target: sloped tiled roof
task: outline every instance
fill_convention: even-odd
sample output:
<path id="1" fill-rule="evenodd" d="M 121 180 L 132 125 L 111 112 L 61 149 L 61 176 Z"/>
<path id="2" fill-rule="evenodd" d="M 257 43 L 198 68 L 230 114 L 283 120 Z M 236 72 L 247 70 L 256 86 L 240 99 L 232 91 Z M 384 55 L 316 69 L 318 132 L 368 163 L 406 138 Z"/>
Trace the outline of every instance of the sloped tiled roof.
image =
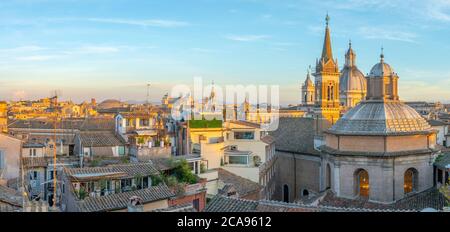
<path id="1" fill-rule="evenodd" d="M 85 118 L 81 119 L 66 119 L 56 122 L 56 129 L 64 129 L 83 130 L 83 131 L 90 130 L 88 131 L 97 130 L 102 130 L 100 131 L 108 130 L 113 131 L 115 127 L 115 122 L 113 118 Z M 55 123 L 53 120 L 37 119 L 30 119 L 28 120 L 16 120 L 9 125 L 8 128 L 29 129 L 55 129 Z"/>
<path id="2" fill-rule="evenodd" d="M 447 200 L 445 198 L 436 188 L 432 188 L 425 191 L 415 194 L 411 195 L 391 204 L 383 204 L 371 202 L 366 199 L 359 198 L 357 199 L 348 199 L 335 197 L 333 193 L 330 192 L 320 201 L 319 206 L 324 207 L 353 208 L 352 209 L 358 208 L 360 209 L 373 210 L 387 210 L 420 211 L 426 208 L 433 208 L 438 210 L 442 210 L 445 205 Z"/>
<path id="3" fill-rule="evenodd" d="M 117 146 L 121 146 L 125 145 L 124 141 L 123 141 L 116 136 L 113 132 L 107 131 L 104 131 L 100 132 L 82 132 L 79 134 L 82 145 L 86 147 L 100 147 Z"/>
<path id="4" fill-rule="evenodd" d="M 219 168 L 218 170 L 217 168 L 218 174 L 218 179 L 227 185 L 232 185 L 235 189 L 241 198 L 242 197 L 257 192 L 259 192 L 262 187 L 261 185 L 245 178 L 241 177 L 221 168 Z"/>
<path id="5" fill-rule="evenodd" d="M 258 205 L 258 201 L 247 200 L 235 198 L 223 197 L 225 196 L 216 195 L 207 205 L 204 210 L 206 212 L 256 212 L 256 209 Z"/>
<path id="6" fill-rule="evenodd" d="M 279 121 L 277 130 L 268 133 L 274 138 L 275 142 L 275 146 L 276 150 L 295 153 L 303 153 L 314 154 L 318 153 L 314 149 L 315 120 L 312 118 L 280 118 Z"/>
<path id="7" fill-rule="evenodd" d="M 103 174 L 122 173 L 126 174 L 122 178 L 133 178 L 137 175 L 146 176 L 154 174 L 159 174 L 158 170 L 150 163 L 138 163 L 136 164 L 132 164 L 114 165 L 103 167 L 96 167 L 74 168 L 66 168 L 64 171 L 68 176 L 85 175 Z"/>
<path id="8" fill-rule="evenodd" d="M 4 209 L 0 208 L 0 212 L 8 211 L 12 211 L 22 207 L 22 197 L 19 192 L 13 189 L 0 185 L 0 202 L 3 202 L 11 206 L 9 207 L 5 207 Z"/>
<path id="9" fill-rule="evenodd" d="M 197 210 L 193 207 L 192 203 L 189 203 L 185 204 L 179 205 L 168 207 L 170 208 L 161 209 L 157 209 L 150 212 L 197 212 Z"/>
<path id="10" fill-rule="evenodd" d="M 80 211 L 85 212 L 101 212 L 118 210 L 127 208 L 128 203 L 130 198 L 134 196 L 141 198 L 144 204 L 156 201 L 167 199 L 174 196 L 174 193 L 165 185 L 161 185 L 139 190 L 121 193 L 98 197 L 88 197 L 83 200 L 78 202 L 78 207 Z"/>

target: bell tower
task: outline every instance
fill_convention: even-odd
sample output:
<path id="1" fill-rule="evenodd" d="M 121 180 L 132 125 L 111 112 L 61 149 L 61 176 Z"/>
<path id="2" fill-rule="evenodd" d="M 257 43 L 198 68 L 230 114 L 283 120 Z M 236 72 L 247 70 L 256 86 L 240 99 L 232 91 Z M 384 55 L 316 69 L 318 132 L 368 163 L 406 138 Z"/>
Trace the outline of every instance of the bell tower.
<path id="1" fill-rule="evenodd" d="M 7 103 L 3 101 L 0 101 L 0 133 L 5 132 L 6 134 L 7 130 Z"/>
<path id="2" fill-rule="evenodd" d="M 301 103 L 304 105 L 310 105 L 310 106 L 314 105 L 315 101 L 315 87 L 313 82 L 312 82 L 310 73 L 311 65 L 308 69 L 306 80 L 302 86 L 302 96 Z"/>
<path id="3" fill-rule="evenodd" d="M 315 96 L 316 94 L 314 113 L 320 118 L 325 119 L 333 124 L 338 120 L 340 116 L 339 81 L 340 74 L 338 66 L 337 60 L 333 59 L 329 25 L 330 18 L 327 13 L 326 20 L 326 25 L 324 42 L 322 54 L 321 58 L 316 61 L 316 69 L 314 74 L 315 80 Z"/>

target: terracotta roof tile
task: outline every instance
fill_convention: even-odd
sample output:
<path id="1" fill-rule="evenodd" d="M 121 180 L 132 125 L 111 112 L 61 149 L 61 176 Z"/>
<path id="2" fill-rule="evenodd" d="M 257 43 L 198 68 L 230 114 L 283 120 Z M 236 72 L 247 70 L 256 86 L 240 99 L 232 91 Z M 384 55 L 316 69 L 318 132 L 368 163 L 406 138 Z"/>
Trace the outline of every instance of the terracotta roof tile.
<path id="1" fill-rule="evenodd" d="M 120 139 L 112 132 L 107 131 L 103 131 L 101 132 L 82 132 L 78 135 L 80 138 L 82 145 L 88 147 L 99 147 L 118 146 L 124 146 L 125 142 Z"/>
<path id="2" fill-rule="evenodd" d="M 121 193 L 98 197 L 89 197 L 83 200 L 78 202 L 78 206 L 80 211 L 85 212 L 101 212 L 118 210 L 127 208 L 128 203 L 130 198 L 134 196 L 139 196 L 144 204 L 161 200 L 168 199 L 174 195 L 166 185 L 161 185 L 159 186 L 155 186 L 148 188 L 140 190 Z"/>
<path id="3" fill-rule="evenodd" d="M 158 170 L 150 163 L 140 163 L 136 164 L 132 164 L 114 165 L 103 167 L 96 167 L 74 168 L 64 168 L 65 173 L 69 176 L 81 175 L 96 174 L 124 173 L 125 175 L 121 178 L 133 178 L 137 175 L 143 175 L 143 176 L 155 174 L 159 174 Z"/>
<path id="4" fill-rule="evenodd" d="M 218 170 L 217 168 L 218 174 L 218 176 L 219 180 L 226 184 L 225 186 L 230 185 L 232 185 L 235 189 L 241 198 L 242 197 L 257 192 L 259 192 L 262 187 L 261 185 L 245 178 L 241 177 L 221 168 L 219 168 Z"/>

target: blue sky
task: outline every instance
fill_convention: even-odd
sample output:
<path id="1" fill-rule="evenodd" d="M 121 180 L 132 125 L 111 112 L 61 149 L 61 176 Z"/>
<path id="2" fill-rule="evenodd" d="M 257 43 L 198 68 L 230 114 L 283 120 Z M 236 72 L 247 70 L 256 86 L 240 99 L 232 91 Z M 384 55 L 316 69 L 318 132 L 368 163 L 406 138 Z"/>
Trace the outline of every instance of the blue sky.
<path id="1" fill-rule="evenodd" d="M 340 1 L 282 0 L 113 0 L 1 0 L 0 5 L 0 99 L 13 100 L 20 98 L 35 98 L 48 96 L 52 90 L 59 89 L 65 99 L 80 101 L 94 97 L 100 100 L 111 98 L 126 100 L 146 100 L 146 83 L 151 83 L 151 99 L 157 101 L 176 84 L 192 84 L 194 76 L 202 76 L 205 82 L 215 81 L 217 85 L 234 84 L 280 84 L 280 99 L 283 104 L 300 102 L 300 86 L 305 78 L 307 67 L 314 64 L 322 49 L 325 14 L 329 13 L 334 56 L 338 59 L 341 68 L 344 63 L 344 55 L 350 38 L 357 56 L 357 66 L 366 74 L 379 59 L 380 47 L 384 47 L 386 61 L 393 67 L 400 77 L 400 95 L 403 100 L 424 100 L 450 102 L 450 0 L 409 1 L 381 0 L 346 0 Z"/>

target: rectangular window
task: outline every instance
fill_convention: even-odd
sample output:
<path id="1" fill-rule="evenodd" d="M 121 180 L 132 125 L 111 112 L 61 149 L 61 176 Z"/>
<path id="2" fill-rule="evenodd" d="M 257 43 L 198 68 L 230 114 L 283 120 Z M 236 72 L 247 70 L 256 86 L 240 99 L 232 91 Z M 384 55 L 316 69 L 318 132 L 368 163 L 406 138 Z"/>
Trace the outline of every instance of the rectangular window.
<path id="1" fill-rule="evenodd" d="M 119 146 L 119 154 L 120 156 L 124 156 L 125 154 L 125 147 L 123 146 Z"/>
<path id="2" fill-rule="evenodd" d="M 248 156 L 229 156 L 229 164 L 234 164 L 247 165 L 248 163 Z"/>
<path id="3" fill-rule="evenodd" d="M 37 153 L 37 150 L 35 149 L 33 149 L 33 157 L 36 157 Z"/>
<path id="4" fill-rule="evenodd" d="M 33 179 L 36 180 L 38 176 L 38 172 L 37 171 L 33 171 Z"/>
<path id="5" fill-rule="evenodd" d="M 141 119 L 140 122 L 141 126 L 149 126 L 149 120 L 147 119 Z"/>
<path id="6" fill-rule="evenodd" d="M 234 132 L 234 138 L 237 139 L 253 140 L 254 138 L 254 132 Z"/>
<path id="7" fill-rule="evenodd" d="M 200 204 L 199 199 L 195 199 L 194 201 L 193 199 L 193 206 L 197 211 L 201 211 L 200 210 L 199 202 Z"/>

